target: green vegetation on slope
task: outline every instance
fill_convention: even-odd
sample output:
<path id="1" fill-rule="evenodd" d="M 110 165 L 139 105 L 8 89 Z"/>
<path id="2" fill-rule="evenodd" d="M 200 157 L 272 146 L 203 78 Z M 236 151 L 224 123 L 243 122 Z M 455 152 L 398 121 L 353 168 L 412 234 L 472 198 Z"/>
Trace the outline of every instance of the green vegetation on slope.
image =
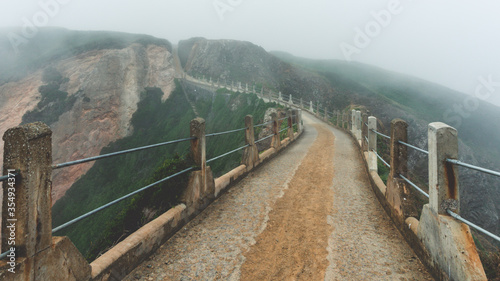
<path id="1" fill-rule="evenodd" d="M 254 119 L 254 124 L 259 124 L 263 122 L 265 112 L 268 108 L 278 106 L 274 103 L 266 103 L 258 98 L 255 94 L 234 93 L 226 90 L 222 90 L 214 94 L 208 94 L 196 95 L 190 92 L 190 99 L 195 101 L 195 105 L 200 116 L 206 120 L 206 130 L 207 134 L 244 128 L 244 119 L 246 115 L 252 115 Z M 245 145 L 244 131 L 207 138 L 207 160 L 225 153 Z M 214 176 L 219 176 L 240 165 L 243 151 L 242 150 L 210 163 Z"/>
<path id="2" fill-rule="evenodd" d="M 73 95 L 69 97 L 67 92 L 60 91 L 61 85 L 68 82 L 69 78 L 64 78 L 57 70 L 51 67 L 49 67 L 44 70 L 42 81 L 47 85 L 40 86 L 38 90 L 42 97 L 35 109 L 26 113 L 23 117 L 22 125 L 23 124 L 39 121 L 43 122 L 50 126 L 57 121 L 62 114 L 70 110 L 76 101 L 76 97 Z"/>
<path id="3" fill-rule="evenodd" d="M 53 225 L 57 226 L 93 209 L 103 205 L 131 192 L 190 166 L 188 142 L 168 146 L 97 161 L 88 173 L 81 177 L 53 207 Z M 90 262 L 99 254 L 149 221 L 178 203 L 179 196 L 186 183 L 187 175 L 177 177 L 147 191 L 139 194 L 61 231 L 56 235 L 67 235 Z M 134 133 L 130 136 L 117 141 L 102 150 L 101 154 L 182 138 L 189 137 L 189 122 L 195 117 L 191 107 L 178 82 L 176 88 L 165 102 L 161 103 L 162 91 L 157 88 L 146 88 L 138 105 L 138 109 L 132 118 Z M 256 120 L 262 120 L 265 112 L 272 104 L 265 104 L 254 95 L 236 94 L 197 95 L 195 104 L 202 117 L 206 119 L 206 133 L 224 131 L 244 127 L 244 117 L 249 114 L 256 116 Z M 217 156 L 244 145 L 244 131 L 207 139 L 207 158 Z M 209 164 L 216 175 L 220 175 L 239 165 L 241 160 L 241 152 L 237 152 Z"/>
<path id="4" fill-rule="evenodd" d="M 165 159 L 173 158 L 176 152 L 185 156 L 188 152 L 189 143 L 185 142 L 100 160 L 67 191 L 66 195 L 53 205 L 53 225 L 57 226 L 133 191 L 147 185 L 154 176 L 154 172 L 164 163 Z M 132 116 L 133 135 L 119 140 L 102 149 L 101 154 L 188 137 L 189 133 L 189 122 L 195 117 L 182 91 L 179 86 L 163 104 L 161 98 L 163 94 L 159 88 L 148 88 L 143 94 L 136 113 Z M 130 201 L 129 199 L 105 210 L 56 234 L 67 235 L 85 256 L 89 255 L 89 247 L 98 242 L 111 222 Z"/>

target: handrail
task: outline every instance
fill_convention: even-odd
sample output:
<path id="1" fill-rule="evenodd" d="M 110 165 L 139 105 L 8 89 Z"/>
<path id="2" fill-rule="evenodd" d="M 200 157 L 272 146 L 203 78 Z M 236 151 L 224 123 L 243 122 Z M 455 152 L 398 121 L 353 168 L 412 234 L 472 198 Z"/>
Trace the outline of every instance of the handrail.
<path id="1" fill-rule="evenodd" d="M 471 169 L 475 170 L 492 175 L 500 177 L 500 172 L 495 171 L 487 169 L 469 164 L 465 163 L 455 159 L 446 159 L 447 162 L 457 165 L 465 167 Z"/>
<path id="2" fill-rule="evenodd" d="M 208 163 L 216 160 L 221 158 L 238 151 L 248 147 L 251 145 L 248 144 L 244 146 L 233 150 L 216 157 L 215 157 L 211 159 L 206 161 L 206 163 Z"/>
<path id="3" fill-rule="evenodd" d="M 265 126 L 274 122 L 273 120 L 269 121 L 268 122 L 256 125 L 253 126 L 255 127 L 260 127 Z"/>
<path id="4" fill-rule="evenodd" d="M 500 242 L 500 237 L 499 237 L 484 229 L 463 218 L 459 215 L 455 213 L 449 209 L 447 209 L 447 213 L 454 218 L 470 226 L 494 239 Z"/>
<path id="5" fill-rule="evenodd" d="M 5 259 L 3 258 L 7 257 L 7 255 L 12 251 L 8 250 L 7 251 L 1 254 L 0 256 L 0 260 Z"/>
<path id="6" fill-rule="evenodd" d="M 375 130 L 371 129 L 371 131 L 379 135 L 388 139 L 390 139 L 392 138 L 379 132 Z"/>
<path id="7" fill-rule="evenodd" d="M 188 138 L 177 140 L 160 143 L 136 148 L 125 150 L 117 152 L 91 157 L 79 160 L 64 163 L 52 165 L 52 169 L 58 169 L 71 166 L 85 163 L 111 157 L 139 151 L 158 147 L 173 144 L 196 139 L 193 137 L 189 137 L 191 138 Z"/>
<path id="8" fill-rule="evenodd" d="M 256 141 L 254 142 L 257 143 L 262 142 L 263 141 L 274 136 L 274 134 L 272 134 L 268 136 L 263 138 Z"/>
<path id="9" fill-rule="evenodd" d="M 398 175 L 402 178 L 408 183 L 416 189 L 421 193 L 428 198 L 429 198 L 429 194 L 428 194 L 417 186 L 417 185 L 412 182 L 404 176 L 400 174 Z"/>
<path id="10" fill-rule="evenodd" d="M 429 153 L 429 152 L 425 150 L 415 146 L 409 144 L 402 141 L 399 141 L 399 143 L 406 146 L 414 149 L 428 155 Z"/>
<path id="11" fill-rule="evenodd" d="M 372 150 L 376 155 L 386 166 L 390 168 L 391 167 L 390 164 L 389 164 L 374 150 Z"/>
<path id="12" fill-rule="evenodd" d="M 6 175 L 4 176 L 0 176 L 0 182 L 7 181 L 9 177 L 10 176 Z"/>
<path id="13" fill-rule="evenodd" d="M 128 194 L 119 198 L 100 207 L 93 210 L 74 219 L 57 227 L 52 230 L 52 234 L 63 229 L 79 221 L 88 217 L 109 207 L 134 195 L 139 193 L 152 187 L 168 180 L 174 177 L 182 174 L 192 170 L 195 168 L 191 167 L 189 168 L 184 170 L 167 177 L 163 179 L 148 185 L 142 188 Z"/>
<path id="14" fill-rule="evenodd" d="M 208 134 L 205 135 L 205 137 L 210 137 L 222 135 L 228 134 L 236 132 L 243 131 L 247 129 L 247 127 L 244 128 L 238 129 L 223 132 Z"/>

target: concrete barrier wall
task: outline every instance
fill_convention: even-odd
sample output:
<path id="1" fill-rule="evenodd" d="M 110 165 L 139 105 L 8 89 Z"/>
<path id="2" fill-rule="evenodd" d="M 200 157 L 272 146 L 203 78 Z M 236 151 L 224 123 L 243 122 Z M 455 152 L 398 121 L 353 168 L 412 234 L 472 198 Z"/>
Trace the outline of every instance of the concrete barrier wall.
<path id="1" fill-rule="evenodd" d="M 478 255 L 469 227 L 448 215 L 442 208 L 444 202 L 453 205 L 459 205 L 458 175 L 456 171 L 450 172 L 451 167 L 444 164 L 446 158 L 457 158 L 458 152 L 456 130 L 442 123 L 430 123 L 429 128 L 429 163 L 430 179 L 429 186 L 436 186 L 430 193 L 430 203 L 424 206 L 419 220 L 411 216 L 413 205 L 404 203 L 413 192 L 409 192 L 414 187 L 408 186 L 398 174 L 406 175 L 406 147 L 397 143 L 400 140 L 406 142 L 406 123 L 401 120 L 394 120 L 391 125 L 391 172 L 387 181 L 387 185 L 382 181 L 376 169 L 376 154 L 370 150 L 364 152 L 363 147 L 373 147 L 373 143 L 363 144 L 367 141 L 364 137 L 360 140 L 361 125 L 357 120 L 358 113 L 353 110 L 351 130 L 338 129 L 344 130 L 358 147 L 374 192 L 389 216 L 408 243 L 437 280 L 487 280 L 483 267 Z M 368 127 L 376 129 L 376 121 L 374 117 L 368 117 Z M 369 131 L 365 133 L 368 139 L 377 140 Z M 455 180 L 445 179 L 452 173 Z M 454 198 L 448 198 L 448 194 L 454 194 Z M 456 189 L 452 192 L 446 191 L 452 188 Z M 449 186 L 450 182 L 454 182 L 454 186 Z M 458 207 L 453 211 L 459 211 Z"/>

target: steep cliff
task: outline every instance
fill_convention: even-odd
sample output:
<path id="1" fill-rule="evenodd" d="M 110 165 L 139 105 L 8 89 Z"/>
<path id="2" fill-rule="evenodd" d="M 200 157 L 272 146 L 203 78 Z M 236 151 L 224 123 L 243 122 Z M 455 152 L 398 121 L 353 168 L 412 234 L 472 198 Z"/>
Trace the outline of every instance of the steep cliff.
<path id="1" fill-rule="evenodd" d="M 66 80 L 59 89 L 75 99 L 71 109 L 63 113 L 50 125 L 53 132 L 53 162 L 59 163 L 98 155 L 102 148 L 112 142 L 129 135 L 134 129 L 130 123 L 132 115 L 137 109 L 141 91 L 146 87 L 159 87 L 164 94 L 162 100 L 166 99 L 173 89 L 174 70 L 172 66 L 171 48 L 164 42 L 157 44 L 153 41 L 136 39 L 135 42 L 125 38 L 118 47 L 100 48 L 85 44 L 76 51 L 76 55 L 48 61 L 38 68 L 32 66 L 27 76 L 19 80 L 15 79 L 0 85 L 0 134 L 21 123 L 25 114 L 30 111 L 35 111 L 42 97 L 38 88 L 45 84 L 42 80 L 43 72 L 50 67 L 57 70 Z M 53 203 L 62 197 L 75 181 L 89 170 L 93 162 L 54 171 L 53 182 Z M 63 41 L 75 35 L 62 33 Z M 43 41 L 44 36 L 43 32 L 37 36 Z M 38 44 L 36 37 L 31 44 Z M 81 33 L 81 36 L 93 36 Z M 1 154 L 4 147 L 0 147 Z M 68 46 L 59 46 L 63 49 Z"/>

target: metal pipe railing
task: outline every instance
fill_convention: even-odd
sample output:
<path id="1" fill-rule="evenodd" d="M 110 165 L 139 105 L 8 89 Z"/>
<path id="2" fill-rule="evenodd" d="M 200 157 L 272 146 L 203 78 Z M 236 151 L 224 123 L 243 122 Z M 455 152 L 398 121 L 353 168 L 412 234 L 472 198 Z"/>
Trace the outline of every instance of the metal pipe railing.
<path id="1" fill-rule="evenodd" d="M 415 184 L 408 179 L 404 176 L 400 174 L 398 175 L 402 178 L 406 181 L 406 182 L 412 186 L 421 193 L 428 198 L 429 198 L 429 194 L 428 194 L 420 188 Z"/>
<path id="2" fill-rule="evenodd" d="M 238 151 L 248 147 L 250 146 L 249 144 L 244 146 L 228 152 L 219 156 L 218 156 L 206 161 L 206 163 L 208 163 L 216 160 L 221 158 Z"/>
<path id="3" fill-rule="evenodd" d="M 269 121 L 268 122 L 256 125 L 254 125 L 254 128 L 259 127 L 265 126 L 274 122 L 273 120 Z"/>
<path id="4" fill-rule="evenodd" d="M 245 128 L 237 129 L 223 132 L 208 134 L 205 135 L 205 137 L 210 137 L 222 135 L 229 134 L 231 133 L 243 131 L 247 129 L 246 126 Z"/>
<path id="5" fill-rule="evenodd" d="M 371 129 L 371 131 L 385 138 L 390 139 L 392 138 L 379 132 L 375 130 Z"/>
<path id="6" fill-rule="evenodd" d="M 447 209 L 447 213 L 454 218 L 464 223 L 490 237 L 500 242 L 500 237 L 499 237 L 484 229 L 463 218 L 459 215 L 455 213 L 449 209 Z"/>
<path id="7" fill-rule="evenodd" d="M 389 164 L 374 150 L 372 150 L 376 155 L 386 166 L 390 168 L 391 167 L 390 164 Z"/>
<path id="8" fill-rule="evenodd" d="M 178 143 L 186 141 L 194 140 L 196 138 L 193 137 L 177 140 L 167 142 L 151 145 L 126 150 L 97 156 L 74 161 L 58 164 L 53 165 L 51 169 L 58 169 L 71 166 L 85 163 L 102 159 L 121 155 L 130 153 L 149 149 L 167 145 L 172 144 Z"/>
<path id="9" fill-rule="evenodd" d="M 0 176 L 0 182 L 7 181 L 9 177 L 10 176 L 6 175 L 4 176 Z"/>
<path id="10" fill-rule="evenodd" d="M 429 153 L 429 152 L 425 150 L 415 146 L 409 144 L 402 141 L 399 141 L 399 143 L 406 146 L 416 150 L 423 153 L 428 155 Z"/>
<path id="11" fill-rule="evenodd" d="M 73 224 L 90 216 L 107 208 L 128 198 L 139 193 L 159 184 L 179 175 L 190 171 L 195 168 L 191 167 L 167 177 L 154 183 L 148 185 L 144 187 L 126 195 L 119 198 L 100 207 L 93 210 L 74 219 L 57 227 L 52 230 L 52 233 L 59 231 Z"/>
<path id="12" fill-rule="evenodd" d="M 453 164 L 465 167 L 471 169 L 475 170 L 492 175 L 500 177 L 500 172 L 495 171 L 487 169 L 473 165 L 462 162 L 458 160 L 452 159 L 447 159 L 446 161 Z"/>
<path id="13" fill-rule="evenodd" d="M 270 138 L 274 136 L 274 134 L 272 134 L 259 140 L 255 141 L 255 143 L 258 143 Z"/>

